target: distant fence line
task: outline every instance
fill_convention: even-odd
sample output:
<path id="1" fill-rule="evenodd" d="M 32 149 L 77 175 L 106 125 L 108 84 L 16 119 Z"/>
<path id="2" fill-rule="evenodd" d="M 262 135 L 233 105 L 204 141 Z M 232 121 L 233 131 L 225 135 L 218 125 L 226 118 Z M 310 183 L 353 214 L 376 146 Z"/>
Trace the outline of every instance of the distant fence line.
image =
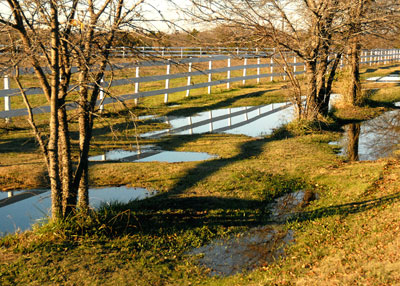
<path id="1" fill-rule="evenodd" d="M 103 82 L 99 100 L 97 102 L 100 109 L 104 109 L 105 104 L 134 99 L 137 105 L 140 98 L 160 95 L 164 95 L 164 103 L 168 103 L 169 98 L 169 94 L 179 92 L 186 92 L 186 97 L 190 96 L 190 91 L 196 89 L 207 87 L 207 93 L 211 95 L 211 87 L 219 85 L 226 84 L 227 89 L 231 88 L 231 83 L 236 82 L 240 82 L 244 85 L 247 80 L 256 79 L 258 84 L 262 78 L 267 78 L 271 81 L 278 77 L 286 81 L 286 73 L 277 62 L 277 56 L 273 54 L 266 56 L 258 56 L 254 54 L 246 54 L 239 57 L 228 55 L 219 55 L 204 57 L 199 57 L 176 59 L 143 61 L 135 63 L 119 64 L 107 67 L 109 70 L 135 68 L 136 70 L 135 77 L 126 79 L 117 79 L 110 82 Z M 362 51 L 361 60 L 361 64 L 371 65 L 384 64 L 400 61 L 400 49 L 390 49 L 384 50 L 380 49 L 378 50 L 366 50 Z M 4 89 L 0 91 L 0 98 L 4 98 L 4 111 L 0 111 L 0 118 L 8 119 L 14 117 L 27 115 L 27 108 L 15 109 L 11 109 L 11 97 L 20 95 L 20 89 L 10 89 L 10 80 L 8 76 L 4 76 Z M 134 92 L 118 96 L 117 98 L 109 97 L 104 98 L 104 94 L 103 89 L 107 87 L 121 86 L 122 85 L 131 85 Z M 305 64 L 298 61 L 294 55 L 287 55 L 290 62 L 288 66 L 295 75 L 299 75 L 305 73 Z M 148 76 L 140 76 L 140 68 L 151 66 L 164 67 L 165 73 L 160 75 Z M 140 91 L 140 84 L 148 82 L 155 82 L 157 81 L 165 81 L 165 88 L 144 91 Z M 186 85 L 175 87 L 170 87 L 170 80 L 182 78 L 187 78 Z M 33 114 L 50 113 L 50 106 L 41 106 L 32 108 Z M 26 95 L 36 95 L 43 94 L 43 90 L 38 87 L 34 87 L 25 89 Z M 171 65 L 182 65 L 187 67 L 187 72 L 171 73 Z M 208 63 L 208 69 L 202 70 L 193 70 L 192 63 Z M 192 77 L 201 75 L 207 75 L 207 80 L 197 83 L 192 83 Z M 226 67 L 213 68 L 213 63 L 217 61 L 226 61 Z M 213 80 L 212 75 L 226 73 L 223 79 Z M 67 103 L 67 109 L 70 110 L 78 107 L 77 103 Z M 236 65 L 232 65 L 232 59 L 243 61 L 243 64 Z M 242 75 L 233 77 L 231 71 L 242 71 Z M 33 69 L 26 69 L 21 72 L 26 74 L 33 73 Z M 249 59 L 257 60 L 256 64 L 248 64 Z M 341 68 L 347 63 L 342 59 L 340 65 Z M 250 75 L 247 73 L 251 69 L 256 73 Z M 78 87 L 75 85 L 71 85 L 70 91 Z"/>

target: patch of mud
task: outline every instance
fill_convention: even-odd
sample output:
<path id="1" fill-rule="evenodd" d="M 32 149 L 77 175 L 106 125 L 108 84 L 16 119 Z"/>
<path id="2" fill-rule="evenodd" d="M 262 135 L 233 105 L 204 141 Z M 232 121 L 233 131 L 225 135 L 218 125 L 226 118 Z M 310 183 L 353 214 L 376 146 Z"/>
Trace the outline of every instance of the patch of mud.
<path id="1" fill-rule="evenodd" d="M 270 204 L 271 216 L 271 220 L 275 222 L 280 222 L 280 223 L 284 222 L 303 208 L 307 206 L 310 202 L 317 199 L 317 195 L 310 191 L 297 191 L 299 192 L 290 193 L 278 198 L 272 203 Z"/>
<path id="2" fill-rule="evenodd" d="M 203 266 L 209 269 L 211 276 L 227 276 L 236 274 L 245 271 L 250 271 L 274 261 L 285 254 L 285 247 L 294 242 L 294 230 L 282 231 L 280 226 L 272 224 L 264 226 L 253 228 L 246 232 L 233 236 L 229 238 L 216 240 L 208 245 L 193 250 L 188 254 L 200 256 L 198 263 Z M 277 199 L 269 205 L 271 212 L 271 222 L 280 224 L 283 223 L 289 218 L 318 197 L 315 193 L 308 191 L 298 191 L 298 192 L 287 194 Z"/>
<path id="3" fill-rule="evenodd" d="M 210 276 L 228 276 L 245 271 L 249 271 L 274 261 L 284 253 L 284 247 L 295 239 L 293 231 L 283 232 L 277 231 L 271 225 L 262 227 L 254 228 L 247 232 L 224 240 L 217 240 L 208 245 L 192 250 L 189 254 L 203 256 L 197 261 L 202 265 L 210 269 Z"/>

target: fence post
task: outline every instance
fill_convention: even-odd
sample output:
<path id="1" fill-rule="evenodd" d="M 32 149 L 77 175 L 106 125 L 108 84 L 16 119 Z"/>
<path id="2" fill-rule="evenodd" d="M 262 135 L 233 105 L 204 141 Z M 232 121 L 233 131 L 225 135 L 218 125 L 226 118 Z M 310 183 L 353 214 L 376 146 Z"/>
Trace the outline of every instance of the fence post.
<path id="1" fill-rule="evenodd" d="M 260 82 L 260 76 L 259 78 L 260 74 L 260 57 L 257 57 L 257 66 L 258 64 L 257 71 L 257 76 L 258 74 L 257 80 L 257 84 L 261 83 Z M 257 52 L 258 54 L 258 51 Z"/>
<path id="2" fill-rule="evenodd" d="M 191 74 L 190 74 L 192 71 L 192 62 L 189 62 L 188 71 L 189 74 L 187 80 L 187 86 L 189 87 L 191 84 Z M 188 97 L 190 94 L 190 89 L 187 89 L 186 93 L 186 97 Z"/>
<path id="3" fill-rule="evenodd" d="M 387 63 L 387 51 L 385 50 L 383 50 L 383 53 L 384 65 L 388 64 Z"/>
<path id="4" fill-rule="evenodd" d="M 166 73 L 166 75 L 169 75 L 170 73 L 171 64 L 170 63 L 168 59 L 168 61 Z M 167 91 L 164 95 L 164 103 L 168 103 L 168 94 Z M 167 78 L 165 82 L 165 89 L 169 89 L 169 78 Z"/>
<path id="5" fill-rule="evenodd" d="M 140 69 L 138 65 L 136 68 L 136 72 L 135 77 L 138 78 L 140 77 Z M 135 93 L 136 95 L 139 91 L 139 82 L 135 82 Z M 135 106 L 137 106 L 139 101 L 139 99 L 137 98 L 135 98 L 134 101 Z"/>
<path id="6" fill-rule="evenodd" d="M 287 67 L 285 64 L 283 74 L 283 81 L 286 81 L 286 77 Z"/>
<path id="7" fill-rule="evenodd" d="M 296 67 L 297 61 L 296 55 L 295 57 L 294 55 L 293 62 L 294 63 L 293 70 L 293 76 L 296 77 L 297 65 Z"/>
<path id="8" fill-rule="evenodd" d="M 4 99 L 4 110 L 7 111 L 11 110 L 11 101 L 9 96 L 5 96 Z M 10 88 L 10 80 L 7 74 L 6 76 L 5 74 L 4 79 L 4 89 L 7 90 Z M 10 122 L 10 118 L 6 117 L 5 120 L 7 123 Z"/>
<path id="9" fill-rule="evenodd" d="M 274 79 L 273 72 L 274 74 L 274 66 L 273 68 L 274 63 L 273 59 L 273 55 L 272 54 L 270 61 L 270 72 L 271 74 L 270 81 L 273 81 Z"/>
<path id="10" fill-rule="evenodd" d="M 102 77 L 100 81 L 100 87 L 99 94 L 100 104 L 99 109 L 100 113 L 103 113 L 104 109 L 104 105 L 102 101 L 103 101 L 104 97 L 104 90 L 102 85 L 104 82 L 104 77 Z"/>
<path id="11" fill-rule="evenodd" d="M 210 60 L 209 63 L 209 69 L 208 78 L 208 82 L 209 84 L 212 80 L 212 71 L 211 73 L 212 65 L 212 60 Z M 209 85 L 208 88 L 208 94 L 211 94 L 211 85 Z"/>
<path id="12" fill-rule="evenodd" d="M 247 73 L 247 67 L 246 69 L 247 63 L 247 57 L 246 59 L 245 57 L 244 62 L 243 77 L 246 77 Z M 244 86 L 246 83 L 246 79 L 244 78 L 242 82 Z"/>
<path id="13" fill-rule="evenodd" d="M 370 55 L 369 60 L 369 66 L 373 65 L 372 64 L 372 53 L 374 52 L 370 51 L 369 50 Z"/>
<path id="14" fill-rule="evenodd" d="M 227 63 L 227 69 L 228 67 L 227 76 L 227 89 L 230 89 L 230 81 L 229 81 L 231 77 L 231 69 L 230 71 L 231 63 L 231 58 L 228 58 Z"/>
<path id="15" fill-rule="evenodd" d="M 181 47 L 181 58 L 183 58 L 183 47 Z"/>

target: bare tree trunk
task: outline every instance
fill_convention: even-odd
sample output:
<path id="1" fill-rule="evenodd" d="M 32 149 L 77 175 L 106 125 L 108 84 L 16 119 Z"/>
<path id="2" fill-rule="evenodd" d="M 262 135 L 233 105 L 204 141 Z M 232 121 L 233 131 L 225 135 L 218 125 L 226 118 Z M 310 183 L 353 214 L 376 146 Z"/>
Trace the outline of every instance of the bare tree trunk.
<path id="1" fill-rule="evenodd" d="M 317 63 L 314 61 L 307 61 L 306 64 L 307 71 L 306 74 L 306 81 L 308 86 L 307 95 L 306 109 L 304 113 L 303 114 L 304 119 L 311 120 L 315 120 L 318 118 L 318 114 L 317 91 L 317 77 L 316 73 Z"/>
<path id="2" fill-rule="evenodd" d="M 59 85 L 59 47 L 60 45 L 59 28 L 57 9 L 54 2 L 51 2 L 50 6 L 51 20 L 51 66 L 52 72 L 50 84 L 51 88 L 50 105 L 51 109 L 50 122 L 50 135 L 48 151 L 49 151 L 49 165 L 50 169 L 49 172 L 52 197 L 52 211 L 53 219 L 58 219 L 62 217 L 62 207 L 61 186 L 58 152 L 59 128 L 58 113 L 59 105 L 58 107 Z"/>
<path id="3" fill-rule="evenodd" d="M 350 61 L 350 80 L 349 78 L 350 83 L 348 93 L 348 100 L 351 105 L 355 106 L 359 106 L 362 102 L 361 90 L 360 75 L 359 69 L 360 61 L 360 52 L 361 48 L 359 42 L 358 37 L 355 37 L 351 42 L 349 55 Z"/>
<path id="4" fill-rule="evenodd" d="M 71 151 L 70 138 L 68 126 L 67 117 L 65 106 L 61 106 L 58 113 L 59 123 L 59 157 L 61 173 L 62 193 L 63 216 L 65 217 L 72 213 L 75 208 L 77 199 L 77 191 L 73 188 L 72 183 L 72 168 Z"/>

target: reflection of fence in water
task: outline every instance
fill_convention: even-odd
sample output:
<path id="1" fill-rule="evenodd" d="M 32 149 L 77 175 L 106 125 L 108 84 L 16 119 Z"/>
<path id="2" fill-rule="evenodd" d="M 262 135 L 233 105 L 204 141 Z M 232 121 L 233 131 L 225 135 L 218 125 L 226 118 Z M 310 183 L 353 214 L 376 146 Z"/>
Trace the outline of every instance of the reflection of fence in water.
<path id="1" fill-rule="evenodd" d="M 174 124 L 179 125 L 165 131 L 156 132 L 142 135 L 142 137 L 149 138 L 156 138 L 167 135 L 180 134 L 186 131 L 191 135 L 195 133 L 201 133 L 210 132 L 219 133 L 235 129 L 241 127 L 278 112 L 291 106 L 290 101 L 285 103 L 279 103 L 261 106 L 248 107 L 244 107 L 237 111 L 232 112 L 232 108 L 227 108 L 225 114 L 215 116 L 212 110 L 203 114 L 200 121 L 194 122 L 193 116 L 187 117 L 187 124 L 183 124 L 181 119 L 176 120 L 166 117 L 164 121 L 167 123 L 174 125 Z M 242 119 L 236 122 L 233 122 L 233 118 L 237 118 L 242 115 L 243 115 Z M 220 123 L 221 127 L 215 128 L 215 123 Z M 257 113 L 251 117 L 248 115 L 252 112 Z M 208 119 L 201 119 L 208 114 Z M 196 127 L 198 129 L 203 128 L 204 129 L 195 131 Z M 208 126 L 208 130 L 203 127 Z"/>

